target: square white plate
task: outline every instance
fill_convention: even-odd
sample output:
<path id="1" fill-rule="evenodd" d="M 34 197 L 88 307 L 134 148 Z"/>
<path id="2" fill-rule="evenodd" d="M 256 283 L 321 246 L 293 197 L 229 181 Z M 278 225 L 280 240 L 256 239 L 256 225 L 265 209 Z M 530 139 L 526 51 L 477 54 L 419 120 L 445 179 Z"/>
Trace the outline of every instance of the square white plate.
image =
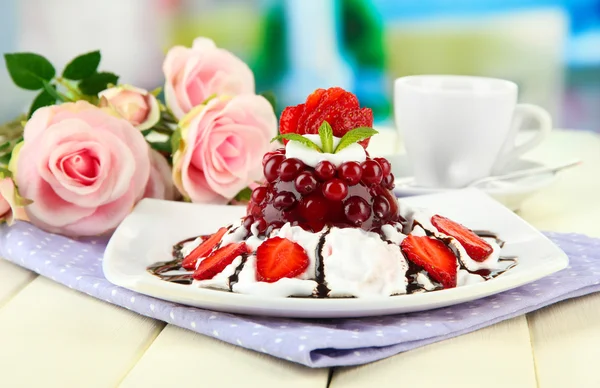
<path id="1" fill-rule="evenodd" d="M 119 226 L 106 248 L 103 263 L 104 274 L 109 281 L 124 288 L 165 300 L 212 310 L 246 314 L 310 318 L 329 318 L 385 315 L 426 310 L 462 303 L 518 287 L 563 269 L 568 265 L 568 258 L 557 246 L 518 216 L 482 192 L 470 189 L 402 199 L 409 205 L 428 208 L 435 212 L 453 219 L 473 229 L 491 230 L 506 242 L 501 254 L 511 256 L 518 256 L 518 265 L 501 276 L 485 282 L 451 289 L 425 293 L 379 298 L 318 299 L 314 298 L 278 298 L 239 294 L 172 283 L 161 280 L 147 272 L 146 268 L 155 262 L 172 260 L 171 251 L 173 244 L 190 237 L 210 233 L 244 215 L 244 207 L 205 205 L 147 199 L 140 202 L 134 210 Z"/>

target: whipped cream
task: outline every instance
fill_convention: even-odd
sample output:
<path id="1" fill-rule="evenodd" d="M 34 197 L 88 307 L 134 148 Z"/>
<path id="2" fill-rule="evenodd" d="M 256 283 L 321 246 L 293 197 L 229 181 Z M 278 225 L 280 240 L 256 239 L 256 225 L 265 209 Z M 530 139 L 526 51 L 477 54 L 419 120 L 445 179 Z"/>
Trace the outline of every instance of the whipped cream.
<path id="1" fill-rule="evenodd" d="M 407 282 L 406 275 L 408 264 L 401 252 L 400 247 L 382 240 L 378 234 L 354 228 L 332 228 L 326 238 L 322 252 L 325 277 L 330 297 L 354 296 L 359 297 L 386 296 L 406 293 Z"/>
<path id="2" fill-rule="evenodd" d="M 181 250 L 181 252 L 183 256 L 184 257 L 188 256 L 193 250 L 199 246 L 202 242 L 203 241 L 201 237 L 199 237 L 194 240 L 190 242 L 184 244 L 184 245 Z"/>
<path id="3" fill-rule="evenodd" d="M 285 154 L 286 158 L 296 158 L 300 160 L 306 165 L 314 167 L 321 161 L 328 161 L 338 167 L 345 162 L 354 161 L 360 163 L 366 161 L 366 153 L 363 147 L 357 143 L 352 144 L 336 153 L 322 153 L 314 149 L 308 147 L 301 143 L 293 141 L 289 141 L 286 146 Z M 319 135 L 302 135 L 321 147 L 322 145 Z M 333 137 L 334 150 L 342 138 Z"/>

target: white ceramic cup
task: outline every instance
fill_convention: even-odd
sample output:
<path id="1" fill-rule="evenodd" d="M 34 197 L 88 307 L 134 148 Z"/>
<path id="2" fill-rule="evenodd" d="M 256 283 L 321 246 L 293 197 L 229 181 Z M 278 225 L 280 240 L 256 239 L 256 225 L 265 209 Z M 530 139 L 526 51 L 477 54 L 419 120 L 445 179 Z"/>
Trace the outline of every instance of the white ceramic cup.
<path id="1" fill-rule="evenodd" d="M 518 87 L 515 83 L 501 79 L 467 76 L 435 75 L 418 75 L 399 78 L 395 80 L 394 105 L 396 126 L 404 139 L 406 149 L 416 182 L 419 186 L 428 187 L 461 188 L 476 180 L 500 171 L 511 161 L 538 145 L 552 128 L 551 116 L 543 108 L 529 104 L 517 104 Z M 535 134 L 523 144 L 516 145 L 515 140 L 524 119 L 534 119 L 538 124 Z"/>

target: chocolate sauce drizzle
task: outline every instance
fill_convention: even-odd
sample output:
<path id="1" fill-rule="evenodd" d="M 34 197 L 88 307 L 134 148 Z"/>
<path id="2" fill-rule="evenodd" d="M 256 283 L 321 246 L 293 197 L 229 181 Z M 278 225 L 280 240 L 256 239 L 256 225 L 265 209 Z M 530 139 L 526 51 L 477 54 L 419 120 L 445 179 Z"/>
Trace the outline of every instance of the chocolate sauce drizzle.
<path id="1" fill-rule="evenodd" d="M 181 247 L 178 248 L 174 245 L 173 250 L 175 259 L 170 261 L 162 262 L 158 262 L 148 267 L 147 271 L 163 280 L 175 283 L 187 285 L 192 284 L 193 280 L 192 276 L 193 272 L 188 272 L 181 274 L 172 275 L 164 274 L 173 271 L 178 271 L 183 270 L 181 265 L 183 260 L 177 256 L 181 256 Z M 185 241 L 180 244 L 183 245 Z"/>
<path id="2" fill-rule="evenodd" d="M 246 262 L 248 257 L 248 253 L 244 253 L 243 255 L 242 253 L 242 258 L 241 262 L 236 268 L 233 274 L 228 278 L 229 290 L 233 292 L 233 287 L 239 280 L 239 274 L 242 270 Z"/>
<path id="3" fill-rule="evenodd" d="M 317 283 L 316 292 L 316 297 L 321 298 L 327 297 L 330 291 L 326 284 L 325 277 L 324 264 L 324 260 L 322 254 L 323 247 L 325 243 L 327 234 L 328 235 L 331 230 L 326 230 L 320 237 L 319 241 L 315 250 L 316 263 L 315 264 L 315 278 Z"/>

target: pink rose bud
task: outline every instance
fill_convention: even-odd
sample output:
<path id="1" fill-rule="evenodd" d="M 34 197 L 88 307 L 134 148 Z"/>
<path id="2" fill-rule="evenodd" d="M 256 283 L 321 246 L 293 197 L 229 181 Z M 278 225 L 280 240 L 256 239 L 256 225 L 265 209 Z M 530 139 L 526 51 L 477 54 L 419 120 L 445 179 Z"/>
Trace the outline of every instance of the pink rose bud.
<path id="1" fill-rule="evenodd" d="M 0 178 L 0 221 L 6 221 L 9 225 L 12 224 L 15 219 L 28 220 L 23 207 L 31 202 L 20 197 L 17 191 L 13 180 L 9 177 Z"/>
<path id="2" fill-rule="evenodd" d="M 143 196 L 150 174 L 149 147 L 142 134 L 131 123 L 85 101 L 39 108 L 26 124 L 24 130 L 24 140 L 20 148 L 11 159 L 12 171 L 21 194 L 34 202 L 24 209 L 33 224 L 50 232 L 78 236 L 98 235 L 114 230 Z"/>
<path id="3" fill-rule="evenodd" d="M 149 179 L 144 194 L 144 198 L 152 198 L 168 200 L 175 200 L 179 197 L 177 190 L 174 185 L 171 174 L 171 168 L 166 158 L 157 151 L 153 149 L 150 149 L 150 157 L 151 167 Z"/>
<path id="4" fill-rule="evenodd" d="M 143 89 L 127 85 L 120 85 L 105 90 L 99 93 L 101 107 L 109 107 L 113 109 L 122 117 L 138 129 L 143 130 L 153 127 L 160 120 L 160 108 L 157 100 L 154 95 Z"/>
<path id="5" fill-rule="evenodd" d="M 261 96 L 251 94 L 232 97 L 221 97 L 212 99 L 205 105 L 197 106 L 180 121 L 180 127 L 183 146 L 173 155 L 173 181 L 181 193 L 194 202 L 222 204 L 229 202 L 240 191 L 253 182 L 263 179 L 261 160 L 264 154 L 271 148 L 270 141 L 277 133 L 277 119 L 270 103 Z"/>
<path id="6" fill-rule="evenodd" d="M 167 106 L 179 120 L 194 107 L 202 103 L 211 96 L 250 94 L 255 94 L 255 86 L 254 75 L 248 66 L 240 59 L 227 50 L 216 47 L 215 43 L 207 38 L 200 37 L 195 39 L 192 47 L 174 46 L 168 52 L 163 65 L 163 71 L 166 79 L 164 91 Z"/>

